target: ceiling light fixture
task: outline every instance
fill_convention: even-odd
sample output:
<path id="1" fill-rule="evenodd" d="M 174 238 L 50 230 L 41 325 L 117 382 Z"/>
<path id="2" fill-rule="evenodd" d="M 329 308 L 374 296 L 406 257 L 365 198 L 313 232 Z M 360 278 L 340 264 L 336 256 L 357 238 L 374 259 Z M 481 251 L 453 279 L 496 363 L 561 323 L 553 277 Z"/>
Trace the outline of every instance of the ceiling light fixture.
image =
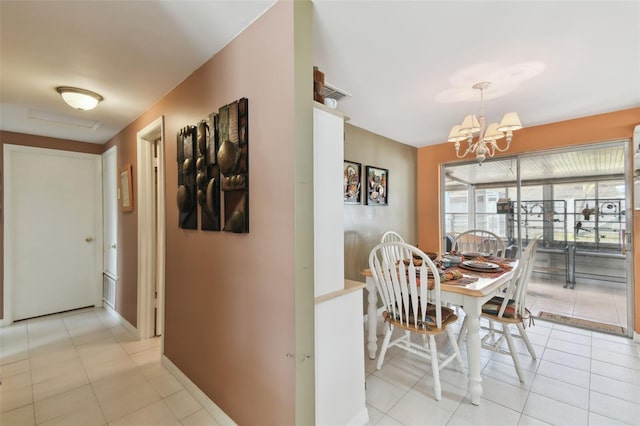
<path id="1" fill-rule="evenodd" d="M 448 137 L 448 142 L 455 142 L 455 148 L 457 157 L 462 158 L 471 153 L 475 153 L 477 162 L 481 163 L 485 160 L 487 155 L 493 157 L 496 151 L 501 152 L 508 150 L 512 139 L 512 132 L 522 128 L 520 120 L 516 112 L 510 112 L 505 114 L 500 123 L 492 123 L 485 127 L 485 118 L 483 108 L 483 92 L 492 84 L 489 82 L 480 82 L 471 87 L 480 91 L 480 113 L 479 118 L 472 114 L 465 117 L 461 125 L 453 126 Z M 459 152 L 460 146 L 460 141 L 467 139 L 468 147 L 461 156 Z M 498 146 L 497 140 L 505 137 L 506 131 L 506 147 L 502 148 Z M 479 138 L 474 142 L 473 138 L 477 132 Z"/>
<path id="2" fill-rule="evenodd" d="M 104 98 L 100 95 L 94 92 L 88 90 L 72 87 L 64 86 L 56 87 L 56 90 L 62 97 L 65 102 L 72 108 L 85 111 L 94 109 Z"/>

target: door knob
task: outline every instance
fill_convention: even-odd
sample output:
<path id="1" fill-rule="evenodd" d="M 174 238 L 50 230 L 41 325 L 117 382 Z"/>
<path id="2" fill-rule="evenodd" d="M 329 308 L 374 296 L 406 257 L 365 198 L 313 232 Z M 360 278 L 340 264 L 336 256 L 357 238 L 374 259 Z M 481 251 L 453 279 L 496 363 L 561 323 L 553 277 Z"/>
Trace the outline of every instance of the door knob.
<path id="1" fill-rule="evenodd" d="M 111 246 L 112 249 L 116 249 L 116 243 L 113 243 Z"/>
<path id="2" fill-rule="evenodd" d="M 94 240 L 93 237 L 87 237 L 86 236 L 85 241 L 88 243 L 92 242 Z"/>

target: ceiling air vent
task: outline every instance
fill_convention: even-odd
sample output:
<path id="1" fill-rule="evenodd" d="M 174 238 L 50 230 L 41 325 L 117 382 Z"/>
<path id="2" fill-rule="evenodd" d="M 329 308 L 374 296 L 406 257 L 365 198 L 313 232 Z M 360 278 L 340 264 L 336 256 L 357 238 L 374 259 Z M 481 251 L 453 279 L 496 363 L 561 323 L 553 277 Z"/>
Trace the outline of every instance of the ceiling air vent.
<path id="1" fill-rule="evenodd" d="M 100 122 L 78 118 L 66 115 L 32 109 L 28 109 L 28 113 L 27 118 L 31 120 L 38 120 L 60 125 L 85 129 L 90 129 L 94 131 L 100 126 Z"/>
<path id="2" fill-rule="evenodd" d="M 335 99 L 337 102 L 346 97 L 351 97 L 351 94 L 346 92 L 341 89 L 336 88 L 325 82 L 321 94 L 324 98 L 328 98 Z"/>

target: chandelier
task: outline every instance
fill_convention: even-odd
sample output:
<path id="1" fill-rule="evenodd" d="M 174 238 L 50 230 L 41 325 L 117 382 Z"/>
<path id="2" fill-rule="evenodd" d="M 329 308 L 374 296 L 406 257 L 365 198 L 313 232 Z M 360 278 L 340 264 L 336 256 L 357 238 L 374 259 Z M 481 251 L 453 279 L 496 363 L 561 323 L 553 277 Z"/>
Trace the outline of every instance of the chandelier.
<path id="1" fill-rule="evenodd" d="M 501 152 L 508 150 L 512 139 L 512 132 L 522 128 L 520 120 L 516 112 L 510 112 L 505 114 L 500 123 L 492 123 L 485 127 L 485 118 L 483 108 L 483 92 L 492 84 L 489 82 L 480 82 L 471 87 L 480 91 L 480 113 L 479 118 L 472 114 L 465 117 L 461 125 L 455 125 L 451 130 L 448 139 L 449 142 L 455 142 L 455 148 L 457 157 L 462 158 L 471 153 L 475 153 L 477 162 L 481 163 L 485 160 L 487 155 L 493 157 L 496 151 Z M 460 141 L 467 140 L 468 145 L 464 153 L 460 154 Z M 506 131 L 506 145 L 503 149 L 498 146 L 498 140 L 505 137 Z M 474 135 L 478 135 L 474 142 Z"/>

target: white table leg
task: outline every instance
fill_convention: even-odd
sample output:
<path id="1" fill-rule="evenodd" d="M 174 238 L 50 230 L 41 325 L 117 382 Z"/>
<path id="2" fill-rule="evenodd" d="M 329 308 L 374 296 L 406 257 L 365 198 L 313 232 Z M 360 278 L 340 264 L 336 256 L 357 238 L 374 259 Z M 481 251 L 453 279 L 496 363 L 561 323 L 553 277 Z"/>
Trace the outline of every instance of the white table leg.
<path id="1" fill-rule="evenodd" d="M 467 323 L 468 329 L 466 340 L 469 372 L 468 373 L 468 388 L 471 395 L 471 403 L 478 406 L 483 392 L 482 385 L 482 381 L 480 373 L 481 357 L 480 320 L 480 306 L 472 300 L 465 300 L 464 307 L 468 317 Z"/>
<path id="2" fill-rule="evenodd" d="M 366 277 L 366 286 L 368 293 L 368 304 L 367 308 L 368 322 L 368 330 L 367 347 L 370 359 L 376 359 L 377 343 L 377 290 L 374 281 L 371 277 Z"/>

